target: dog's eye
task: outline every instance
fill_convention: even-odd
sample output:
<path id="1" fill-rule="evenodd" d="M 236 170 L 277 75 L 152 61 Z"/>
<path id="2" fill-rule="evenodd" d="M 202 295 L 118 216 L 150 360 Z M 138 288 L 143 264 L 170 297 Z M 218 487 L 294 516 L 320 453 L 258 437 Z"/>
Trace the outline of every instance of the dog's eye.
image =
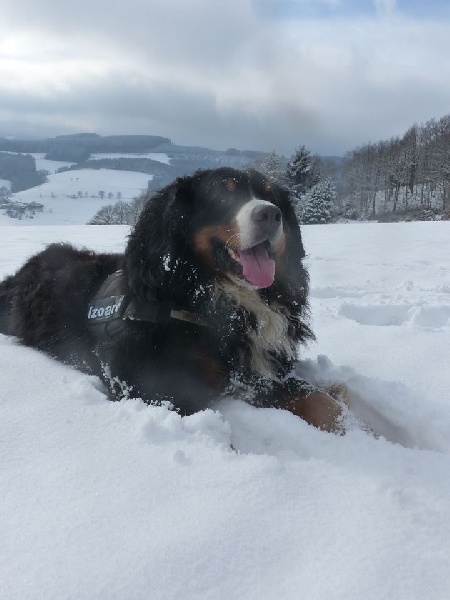
<path id="1" fill-rule="evenodd" d="M 225 180 L 225 186 L 228 191 L 235 191 L 237 183 L 236 179 L 232 178 L 229 178 Z"/>

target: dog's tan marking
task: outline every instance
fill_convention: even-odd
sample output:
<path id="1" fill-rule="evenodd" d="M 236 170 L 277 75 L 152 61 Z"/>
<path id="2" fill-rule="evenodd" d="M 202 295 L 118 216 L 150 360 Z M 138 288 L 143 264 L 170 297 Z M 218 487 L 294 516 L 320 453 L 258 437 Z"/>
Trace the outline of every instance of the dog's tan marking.
<path id="1" fill-rule="evenodd" d="M 238 224 L 234 218 L 229 224 L 218 224 L 206 226 L 198 231 L 195 235 L 193 241 L 194 252 L 205 264 L 211 268 L 215 267 L 213 248 L 212 241 L 214 238 L 222 241 L 226 245 L 236 252 L 240 247 L 240 236 Z"/>
<path id="2" fill-rule="evenodd" d="M 200 367 L 204 380 L 215 393 L 219 393 L 223 392 L 226 386 L 226 379 L 219 364 L 213 359 L 199 351 L 196 350 L 191 353 L 191 357 L 195 363 Z"/>
<path id="3" fill-rule="evenodd" d="M 345 434 L 342 421 L 342 409 L 337 401 L 325 392 L 317 391 L 310 393 L 306 393 L 289 399 L 279 407 L 285 409 L 321 430 L 341 434 Z"/>

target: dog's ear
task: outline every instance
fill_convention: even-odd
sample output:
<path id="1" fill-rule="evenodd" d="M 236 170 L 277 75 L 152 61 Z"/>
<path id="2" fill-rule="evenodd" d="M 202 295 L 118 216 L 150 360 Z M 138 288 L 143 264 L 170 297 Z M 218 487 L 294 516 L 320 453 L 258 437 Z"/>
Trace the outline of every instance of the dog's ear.
<path id="1" fill-rule="evenodd" d="M 180 261 L 185 262 L 189 255 L 189 233 L 191 229 L 192 218 L 193 182 L 191 177 L 184 177 L 179 179 L 159 192 L 148 201 L 135 227 L 130 235 L 125 254 L 125 266 L 128 284 L 132 292 L 141 299 L 145 298 L 150 290 L 154 294 L 158 294 L 158 289 L 170 289 L 176 285 L 176 275 L 181 266 Z"/>

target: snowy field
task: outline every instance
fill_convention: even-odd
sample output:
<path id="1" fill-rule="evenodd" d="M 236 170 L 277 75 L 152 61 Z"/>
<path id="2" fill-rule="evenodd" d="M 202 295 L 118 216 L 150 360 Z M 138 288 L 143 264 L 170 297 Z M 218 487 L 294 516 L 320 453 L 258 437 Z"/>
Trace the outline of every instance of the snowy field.
<path id="1" fill-rule="evenodd" d="M 49 172 L 49 174 L 55 174 L 58 169 L 64 167 L 69 167 L 76 163 L 65 161 L 57 161 L 45 159 L 46 153 L 31 153 L 31 155 L 35 160 L 36 166 L 36 170 L 44 170 Z"/>
<path id="2" fill-rule="evenodd" d="M 162 407 L 148 407 L 138 401 L 108 403 L 101 383 L 0 335 L 1 390 L 0 395 L 0 597 L 7 599 L 91 599 L 331 600 L 448 600 L 450 596 L 450 222 L 311 226 L 303 228 L 311 274 L 311 302 L 317 342 L 302 352 L 302 371 L 315 381 L 347 383 L 353 412 L 368 422 L 382 437 L 374 439 L 355 423 L 345 437 L 319 432 L 285 411 L 258 409 L 228 398 L 212 409 L 184 419 Z M 25 258 L 50 242 L 61 239 L 109 252 L 123 248 L 127 227 L 2 227 L 0 241 L 0 277 L 13 272 Z"/>
<path id="3" fill-rule="evenodd" d="M 137 196 L 148 187 L 148 183 L 154 176 L 138 172 L 104 169 L 94 170 L 90 168 L 53 174 L 48 176 L 48 182 L 36 187 L 13 194 L 12 199 L 16 201 L 26 203 L 37 202 L 44 206 L 43 212 L 37 212 L 32 219 L 12 219 L 4 214 L 0 214 L 0 225 L 84 225 L 93 217 L 102 206 L 115 203 L 118 199 L 117 194 L 125 201 L 129 201 Z M 100 192 L 104 193 L 101 199 Z"/>

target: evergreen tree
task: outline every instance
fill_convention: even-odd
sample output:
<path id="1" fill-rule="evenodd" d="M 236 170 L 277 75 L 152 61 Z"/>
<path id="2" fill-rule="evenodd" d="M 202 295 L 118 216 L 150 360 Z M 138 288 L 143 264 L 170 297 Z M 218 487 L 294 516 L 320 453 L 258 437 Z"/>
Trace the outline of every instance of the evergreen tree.
<path id="1" fill-rule="evenodd" d="M 330 179 L 326 179 L 314 185 L 302 198 L 302 201 L 299 206 L 301 214 L 298 215 L 302 223 L 309 224 L 323 224 L 328 223 L 333 219 L 334 211 L 333 202 L 336 196 L 335 189 Z"/>
<path id="2" fill-rule="evenodd" d="M 271 151 L 273 152 L 260 164 L 259 169 L 270 181 L 283 185 L 285 182 L 285 177 L 283 171 L 283 167 L 281 158 L 275 151 Z"/>
<path id="3" fill-rule="evenodd" d="M 298 198 L 314 186 L 319 180 L 319 175 L 315 164 L 315 160 L 305 146 L 301 146 L 295 153 L 287 163 L 286 172 L 286 176 L 287 182 L 292 194 Z"/>

